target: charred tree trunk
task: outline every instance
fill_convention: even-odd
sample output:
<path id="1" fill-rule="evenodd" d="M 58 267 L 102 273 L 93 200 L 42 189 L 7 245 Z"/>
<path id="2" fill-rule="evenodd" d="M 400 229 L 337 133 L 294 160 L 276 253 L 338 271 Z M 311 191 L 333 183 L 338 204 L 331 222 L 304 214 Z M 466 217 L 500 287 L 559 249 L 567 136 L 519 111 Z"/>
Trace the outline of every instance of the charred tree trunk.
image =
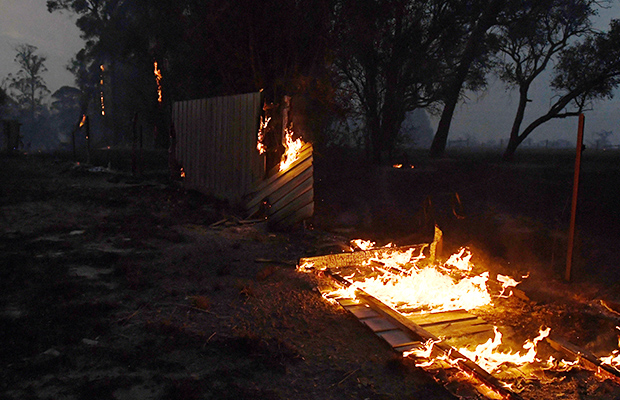
<path id="1" fill-rule="evenodd" d="M 528 100 L 527 95 L 529 88 L 529 84 L 520 88 L 519 102 L 516 115 L 514 120 L 506 150 L 505 151 L 503 157 L 505 161 L 512 161 L 516 149 L 523 140 L 524 139 L 520 139 L 519 134 L 524 117 L 527 104 Z"/>
<path id="2" fill-rule="evenodd" d="M 470 69 L 471 65 L 484 49 L 484 37 L 488 29 L 495 24 L 497 15 L 501 7 L 502 2 L 498 0 L 491 0 L 483 12 L 471 34 L 467 41 L 462 57 L 451 80 L 448 84 L 444 99 L 444 108 L 439 122 L 437 131 L 431 145 L 430 153 L 431 157 L 438 158 L 444 155 L 451 124 L 455 109 L 459 99 L 462 88 Z"/>

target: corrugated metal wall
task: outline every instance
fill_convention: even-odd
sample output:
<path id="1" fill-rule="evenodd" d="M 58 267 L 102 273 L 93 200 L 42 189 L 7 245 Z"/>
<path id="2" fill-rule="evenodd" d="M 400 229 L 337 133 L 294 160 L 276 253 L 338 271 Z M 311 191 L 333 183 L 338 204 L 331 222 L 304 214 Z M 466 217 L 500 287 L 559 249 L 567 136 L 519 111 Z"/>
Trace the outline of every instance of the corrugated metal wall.
<path id="1" fill-rule="evenodd" d="M 177 102 L 173 106 L 173 121 L 176 133 L 176 159 L 185 171 L 184 183 L 186 187 L 235 202 L 241 201 L 242 197 L 253 190 L 264 175 L 264 157 L 260 155 L 256 149 L 257 132 L 262 103 L 260 92 L 246 94 Z"/>
<path id="2" fill-rule="evenodd" d="M 250 196 L 245 206 L 249 216 L 260 213 L 265 200 L 268 204 L 268 208 L 264 210 L 270 225 L 277 227 L 288 227 L 313 216 L 314 210 L 313 167 L 313 145 L 307 142 L 302 148 L 298 158 L 288 169 L 281 171 L 259 183 L 255 191 Z"/>

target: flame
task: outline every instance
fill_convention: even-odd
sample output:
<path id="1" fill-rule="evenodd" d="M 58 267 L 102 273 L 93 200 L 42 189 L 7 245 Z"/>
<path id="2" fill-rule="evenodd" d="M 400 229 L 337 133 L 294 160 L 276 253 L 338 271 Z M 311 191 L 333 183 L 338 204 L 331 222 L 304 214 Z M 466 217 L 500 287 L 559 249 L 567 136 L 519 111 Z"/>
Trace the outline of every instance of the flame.
<path id="1" fill-rule="evenodd" d="M 285 148 L 285 151 L 282 157 L 280 164 L 279 171 L 284 171 L 287 169 L 298 159 L 300 151 L 304 144 L 303 140 L 300 138 L 293 140 L 293 135 L 294 133 L 291 126 L 291 128 L 285 128 L 284 131 L 285 136 L 283 144 Z"/>
<path id="2" fill-rule="evenodd" d="M 185 172 L 183 167 L 181 167 L 180 172 L 180 176 L 181 178 L 185 178 Z"/>
<path id="3" fill-rule="evenodd" d="M 79 124 L 79 128 L 83 127 L 86 121 L 86 116 L 87 115 L 83 114 L 82 118 Z"/>
<path id="4" fill-rule="evenodd" d="M 602 363 L 610 366 L 618 370 L 620 370 L 620 349 L 617 349 L 612 351 L 611 355 L 610 355 L 606 357 L 600 357 L 599 359 Z M 620 347 L 620 338 L 619 336 L 618 343 L 618 347 Z M 620 326 L 616 326 L 616 329 L 620 330 Z"/>
<path id="5" fill-rule="evenodd" d="M 514 352 L 509 351 L 503 352 L 498 349 L 502 344 L 502 335 L 496 327 L 494 327 L 495 337 L 482 344 L 478 345 L 473 351 L 466 348 L 457 349 L 459 352 L 478 364 L 482 368 L 490 373 L 496 371 L 503 365 L 508 363 L 520 366 L 536 361 L 537 347 L 538 343 L 550 334 L 550 328 L 540 329 L 537 337 L 532 340 L 527 340 L 522 347 L 526 351 L 522 354 L 518 352 Z"/>
<path id="6" fill-rule="evenodd" d="M 162 76 L 161 71 L 158 67 L 158 64 L 156 60 L 154 63 L 154 73 L 157 85 L 158 101 L 160 104 L 162 101 L 162 91 L 161 82 Z"/>
<path id="7" fill-rule="evenodd" d="M 359 239 L 355 239 L 350 241 L 351 247 L 352 249 L 367 250 L 374 248 L 376 244 L 375 242 L 368 240 Z"/>
<path id="8" fill-rule="evenodd" d="M 258 133 L 257 136 L 257 145 L 256 147 L 259 152 L 259 154 L 263 154 L 267 151 L 267 147 L 264 143 L 265 139 L 265 133 L 267 129 L 269 123 L 271 119 L 271 117 L 263 118 L 265 117 L 261 116 Z"/>
<path id="9" fill-rule="evenodd" d="M 100 83 L 101 89 L 100 94 L 101 114 L 103 116 L 105 116 L 105 107 L 104 96 L 103 87 L 104 83 L 103 74 L 105 70 L 105 68 L 103 64 L 101 64 L 100 67 L 101 72 L 100 79 Z"/>

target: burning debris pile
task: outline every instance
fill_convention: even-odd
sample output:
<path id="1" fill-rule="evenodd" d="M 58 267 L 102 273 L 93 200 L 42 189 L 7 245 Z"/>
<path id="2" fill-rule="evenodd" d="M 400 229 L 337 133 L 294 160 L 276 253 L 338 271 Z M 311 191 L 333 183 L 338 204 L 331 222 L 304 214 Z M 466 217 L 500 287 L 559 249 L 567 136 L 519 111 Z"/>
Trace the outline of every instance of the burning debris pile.
<path id="1" fill-rule="evenodd" d="M 562 352 L 568 348 L 550 337 L 551 327 L 540 327 L 538 335 L 519 345 L 510 328 L 490 325 L 475 315 L 476 311 L 495 307 L 495 303 L 511 296 L 521 282 L 507 275 L 498 274 L 494 277 L 487 271 L 471 262 L 472 252 L 463 247 L 444 262 L 439 262 L 434 256 L 437 242 L 416 246 L 376 248 L 373 242 L 357 240 L 351 242 L 351 248 L 361 251 L 327 256 L 302 259 L 298 268 L 301 272 L 318 271 L 333 277 L 341 284 L 322 290 L 324 298 L 338 303 L 350 311 L 406 358 L 414 358 L 416 366 L 432 372 L 447 369 L 456 369 L 458 373 L 447 380 L 471 380 L 477 376 L 491 393 L 483 394 L 495 398 L 519 398 L 514 393 L 525 391 L 526 382 L 536 381 L 544 383 L 563 378 L 557 375 L 584 365 L 580 351 Z M 378 315 L 371 318 L 395 316 L 394 328 L 403 325 L 411 331 L 410 340 L 402 340 L 397 344 L 389 341 L 385 332 L 373 327 L 384 324 L 371 321 L 365 322 L 369 314 L 362 316 L 354 312 L 355 305 L 372 306 L 375 301 L 381 304 Z M 588 361 L 589 367 L 599 375 L 620 383 L 620 350 L 615 350 L 612 355 Z M 575 356 L 568 360 L 564 359 L 567 354 Z M 462 324 L 472 321 L 468 329 Z M 617 368 L 611 371 L 605 364 Z"/>

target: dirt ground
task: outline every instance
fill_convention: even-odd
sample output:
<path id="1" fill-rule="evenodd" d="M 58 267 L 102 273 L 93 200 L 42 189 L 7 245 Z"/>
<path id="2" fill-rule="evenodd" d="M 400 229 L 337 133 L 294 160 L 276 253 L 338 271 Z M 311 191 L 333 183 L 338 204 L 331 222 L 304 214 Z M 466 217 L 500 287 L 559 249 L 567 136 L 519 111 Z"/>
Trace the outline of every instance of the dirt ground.
<path id="1" fill-rule="evenodd" d="M 169 181 L 164 170 L 148 169 L 140 176 L 81 165 L 59 156 L 1 156 L 0 167 L 0 399 L 436 399 L 454 397 L 426 373 L 401 358 L 345 311 L 324 301 L 316 289 L 320 276 L 295 272 L 298 258 L 337 251 L 354 236 L 406 245 L 427 240 L 436 221 L 444 232 L 446 253 L 467 245 L 474 251 L 474 262 L 494 272 L 529 277 L 520 286 L 531 300 L 515 299 L 479 313 L 490 322 L 510 326 L 526 338 L 545 325 L 565 339 L 596 352 L 611 351 L 617 344 L 618 315 L 602 307 L 600 300 L 620 303 L 618 257 L 620 172 L 617 154 L 598 158 L 584 167 L 577 252 L 571 284 L 562 280 L 572 173 L 571 157 L 561 155 L 528 159 L 509 166 L 472 156 L 435 161 L 421 159 L 414 169 L 368 168 L 344 154 L 315 154 L 315 218 L 305 227 L 286 232 L 270 231 L 264 223 L 244 223 L 242 212 L 220 201 L 183 188 L 181 183 Z M 523 391 L 524 398 L 618 398 L 617 386 L 576 372 L 543 394 L 535 384 Z"/>

